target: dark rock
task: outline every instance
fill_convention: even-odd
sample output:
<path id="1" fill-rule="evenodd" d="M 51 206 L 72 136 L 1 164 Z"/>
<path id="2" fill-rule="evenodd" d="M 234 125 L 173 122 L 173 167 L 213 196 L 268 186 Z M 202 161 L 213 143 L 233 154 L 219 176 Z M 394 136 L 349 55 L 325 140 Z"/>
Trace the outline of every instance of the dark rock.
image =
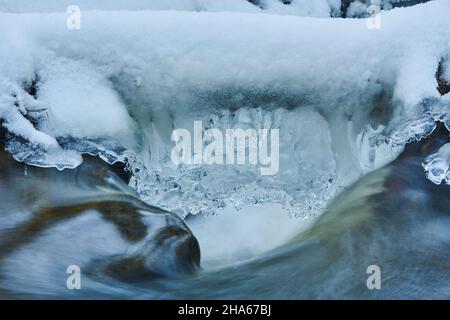
<path id="1" fill-rule="evenodd" d="M 443 77 L 443 66 L 444 60 L 441 60 L 439 64 L 438 68 L 436 72 L 436 77 L 438 85 L 437 89 L 441 95 L 444 95 L 450 92 L 450 83 L 446 81 Z"/>
<path id="2" fill-rule="evenodd" d="M 42 236 L 58 235 L 60 228 L 81 217 L 91 216 L 100 221 L 97 226 L 90 224 L 86 232 L 82 226 L 76 239 L 72 236 L 62 237 L 63 241 L 75 242 L 79 239 L 95 239 L 80 241 L 80 246 L 102 247 L 104 243 L 88 242 L 109 240 L 90 236 L 94 232 L 113 227 L 121 239 L 110 239 L 131 249 L 100 259 L 90 252 L 89 247 L 85 250 L 91 262 L 82 266 L 121 280 L 128 280 L 159 277 L 169 277 L 195 273 L 200 265 L 200 250 L 197 240 L 182 219 L 172 213 L 150 205 L 140 200 L 132 189 L 115 174 L 111 170 L 108 164 L 95 157 L 87 157 L 81 166 L 73 170 L 59 170 L 33 167 L 14 161 L 7 152 L 0 150 L 0 213 L 4 221 L 11 215 L 20 212 L 30 212 L 31 216 L 11 227 L 4 228 L 0 223 L 0 261 L 7 259 L 9 255 L 23 249 L 40 240 Z M 75 251 L 71 256 L 73 261 L 86 261 L 86 256 L 78 257 Z M 55 257 L 55 266 L 59 263 Z"/>

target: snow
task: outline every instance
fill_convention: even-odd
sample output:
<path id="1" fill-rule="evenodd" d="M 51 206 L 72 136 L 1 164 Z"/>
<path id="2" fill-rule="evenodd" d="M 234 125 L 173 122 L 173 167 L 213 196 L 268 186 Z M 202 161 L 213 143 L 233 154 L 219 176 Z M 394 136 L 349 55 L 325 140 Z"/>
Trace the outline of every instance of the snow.
<path id="1" fill-rule="evenodd" d="M 333 9 L 340 7 L 340 2 L 338 6 L 336 1 L 319 0 L 314 1 L 304 0 L 298 0 L 292 1 L 291 5 L 286 5 L 281 2 L 277 0 L 265 0 L 261 2 L 261 6 L 266 12 L 270 12 L 272 14 L 283 14 L 303 16 L 314 17 L 329 17 Z"/>
<path id="2" fill-rule="evenodd" d="M 277 201 L 305 210 L 319 208 L 342 187 L 346 186 L 364 173 L 393 160 L 400 150 L 395 147 L 427 133 L 434 128 L 429 123 L 448 113 L 450 99 L 437 93 L 435 76 L 439 61 L 450 54 L 450 1 L 438 0 L 426 4 L 382 12 L 382 30 L 368 30 L 365 19 L 340 19 L 301 17 L 289 15 L 230 12 L 149 11 L 105 11 L 82 9 L 80 31 L 66 28 L 67 13 L 0 13 L 0 116 L 9 132 L 24 139 L 27 143 L 13 139 L 8 148 L 20 160 L 42 166 L 73 167 L 80 163 L 79 148 L 73 150 L 60 142 L 63 137 L 88 141 L 102 141 L 107 145 L 122 146 L 135 156 L 133 166 L 144 168 L 135 182 L 140 191 L 147 192 L 152 201 L 175 210 L 182 203 L 188 212 L 196 212 L 228 198 L 233 203 Z M 250 168 L 179 168 L 170 163 L 171 131 L 175 128 L 190 128 L 196 119 L 222 127 L 281 128 L 280 171 L 278 176 L 262 179 Z M 147 2 L 144 8 L 138 0 L 129 2 L 80 2 L 86 8 L 131 9 L 168 8 L 158 1 Z M 4 11 L 59 11 L 59 2 L 46 1 L 42 6 L 34 2 L 2 2 L 0 8 Z M 309 15 L 326 16 L 328 2 L 299 2 L 290 5 Z M 382 97 L 384 113 L 391 115 L 388 119 L 371 119 L 370 115 Z M 172 1 L 170 9 L 192 10 L 194 2 Z M 236 11 L 261 10 L 246 2 L 233 1 Z M 23 85 L 37 79 L 36 98 L 23 90 Z M 314 129 L 321 147 L 304 140 Z M 283 13 L 279 4 L 268 1 L 269 11 Z M 386 155 L 386 145 L 380 144 L 383 139 L 393 142 L 392 153 Z M 220 10 L 219 2 L 203 1 L 203 5 Z M 200 171 L 204 173 L 201 182 L 197 178 Z M 234 192 L 237 184 L 244 187 Z M 447 66 L 444 75 L 448 80 Z"/>
<path id="3" fill-rule="evenodd" d="M 140 10 L 172 10 L 195 11 L 228 11 L 257 12 L 261 10 L 245 0 L 227 0 L 223 1 L 211 0 L 79 0 L 75 1 L 67 0 L 35 0 L 37 1 L 19 0 L 14 1 L 6 0 L 0 0 L 0 7 L 2 11 L 7 12 L 21 13 L 28 12 L 65 12 L 68 6 L 73 5 L 79 6 L 83 10 Z"/>
<path id="4" fill-rule="evenodd" d="M 359 1 L 355 1 L 350 4 L 347 10 L 347 17 L 352 18 L 362 16 L 366 14 L 367 14 L 367 4 L 363 3 Z"/>
<path id="5" fill-rule="evenodd" d="M 341 16 L 342 0 L 293 0 L 289 1 L 275 0 L 255 0 L 251 1 L 245 0 L 77 0 L 76 2 L 69 0 L 37 0 L 33 1 L 23 0 L 0 0 L 0 11 L 14 13 L 47 12 L 66 12 L 67 8 L 72 5 L 76 5 L 84 11 L 95 10 L 124 10 L 128 11 L 149 10 L 205 11 L 212 12 L 230 12 L 263 13 L 317 17 L 324 17 L 324 18 Z M 371 5 L 378 5 L 384 10 L 390 10 L 395 5 L 397 6 L 405 3 L 414 4 L 420 0 L 415 1 L 407 0 L 345 0 L 345 3 L 350 3 L 346 17 L 365 17 L 368 15 L 367 8 Z"/>
<path id="6" fill-rule="evenodd" d="M 265 0 L 258 6 L 251 3 L 246 0 L 150 0 L 79 0 L 75 2 L 68 0 L 39 0 L 31 2 L 26 0 L 8 1 L 10 0 L 0 0 L 0 7 L 2 11 L 11 12 L 65 12 L 68 6 L 75 4 L 84 10 L 168 10 L 191 11 L 203 11 L 218 12 L 222 11 L 235 12 L 259 13 L 264 11 L 272 13 L 289 14 L 312 16 L 330 16 L 330 6 L 327 0 L 317 0 L 313 1 L 303 0 L 296 0 L 290 5 L 285 5 L 277 0 Z M 329 0 L 333 3 L 333 1 L 337 7 L 336 0 Z"/>
<path id="7" fill-rule="evenodd" d="M 95 67 L 68 59 L 48 56 L 39 71 L 40 81 L 45 84 L 39 89 L 39 99 L 45 102 L 50 107 L 47 114 L 48 119 L 45 131 L 56 137 L 63 136 L 68 136 L 76 138 L 98 138 L 107 135 L 118 137 L 122 140 L 133 129 L 133 121 L 128 114 L 126 107 L 111 85 Z"/>

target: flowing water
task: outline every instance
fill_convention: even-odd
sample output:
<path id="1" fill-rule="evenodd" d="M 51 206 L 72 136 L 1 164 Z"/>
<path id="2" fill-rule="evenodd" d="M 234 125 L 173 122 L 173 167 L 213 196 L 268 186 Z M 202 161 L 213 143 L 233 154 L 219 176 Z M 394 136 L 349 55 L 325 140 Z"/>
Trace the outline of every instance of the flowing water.
<path id="1" fill-rule="evenodd" d="M 144 203 L 125 182 L 128 178 L 120 166 L 110 166 L 93 157 L 88 157 L 78 169 L 60 171 L 26 166 L 15 161 L 5 152 L 1 153 L 0 193 L 2 203 L 0 215 L 0 298 L 119 298 L 143 299 L 250 298 L 288 299 L 307 298 L 377 298 L 450 298 L 450 186 L 434 184 L 425 178 L 421 164 L 423 157 L 448 140 L 448 132 L 441 125 L 429 138 L 410 144 L 394 162 L 365 176 L 335 198 L 319 218 L 293 219 L 278 206 L 247 207 L 237 213 L 230 210 L 221 215 L 205 217 L 189 217 L 184 221 L 176 215 Z M 81 290 L 69 290 L 66 286 L 68 265 L 78 265 L 81 271 Z M 381 272 L 381 290 L 369 290 L 366 284 L 367 267 L 377 265 Z"/>

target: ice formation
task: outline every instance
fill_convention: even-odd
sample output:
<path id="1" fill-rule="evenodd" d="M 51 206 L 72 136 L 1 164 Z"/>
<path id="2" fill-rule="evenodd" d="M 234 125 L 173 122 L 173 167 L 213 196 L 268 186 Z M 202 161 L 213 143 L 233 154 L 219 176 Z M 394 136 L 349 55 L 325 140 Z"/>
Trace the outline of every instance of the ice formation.
<path id="1" fill-rule="evenodd" d="M 424 160 L 423 165 L 424 168 L 427 173 L 427 178 L 436 184 L 441 184 L 443 181 L 450 186 L 450 142 L 441 148 L 438 152 L 429 156 Z"/>
<path id="2" fill-rule="evenodd" d="M 450 1 L 439 0 L 416 6 L 381 12 L 381 30 L 369 30 L 366 19 L 343 19 L 300 17 L 294 15 L 256 14 L 260 7 L 245 1 L 167 1 L 175 6 L 166 8 L 162 1 L 150 1 L 142 8 L 139 0 L 131 1 L 130 6 L 136 9 L 176 9 L 180 11 L 120 11 L 125 3 L 117 0 L 95 7 L 81 1 L 81 29 L 67 29 L 67 13 L 13 13 L 19 11 L 58 11 L 56 1 L 47 1 L 37 10 L 32 3 L 0 1 L 0 20 L 0 116 L 7 133 L 7 148 L 16 159 L 33 165 L 72 168 L 82 163 L 81 153 L 99 154 L 107 162 L 126 161 L 134 174 L 131 184 L 151 203 L 185 213 L 210 213 L 229 204 L 236 206 L 269 202 L 280 203 L 293 213 L 301 215 L 320 212 L 329 199 L 360 176 L 393 160 L 408 141 L 424 137 L 434 130 L 436 121 L 444 121 L 449 127 L 450 99 L 448 94 L 441 95 L 437 89 L 436 72 L 441 61 L 445 61 L 443 79 L 450 79 L 448 61 L 450 54 Z M 191 128 L 196 120 L 203 122 L 207 128 L 280 128 L 280 168 L 278 176 L 260 177 L 257 168 L 249 166 L 175 166 L 170 160 L 172 129 Z M 330 17 L 334 1 L 317 1 L 316 8 L 301 5 L 306 15 Z M 443 177 L 436 173 L 437 159 L 449 162 L 445 146 L 437 158 L 425 165 L 429 175 Z M 210 11 L 232 10 L 245 12 L 191 12 L 182 10 L 203 10 L 193 4 L 214 5 Z M 107 11 L 89 11 L 93 8 L 112 9 Z"/>

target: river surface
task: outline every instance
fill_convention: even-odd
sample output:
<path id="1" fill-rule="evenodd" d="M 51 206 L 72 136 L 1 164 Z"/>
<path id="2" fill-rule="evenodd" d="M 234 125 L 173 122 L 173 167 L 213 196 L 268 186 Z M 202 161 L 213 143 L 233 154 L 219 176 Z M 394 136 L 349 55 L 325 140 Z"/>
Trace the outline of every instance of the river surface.
<path id="1" fill-rule="evenodd" d="M 188 217 L 184 220 L 173 214 L 143 202 L 125 182 L 127 176 L 119 177 L 120 169 L 115 169 L 92 157 L 86 158 L 82 166 L 74 170 L 61 171 L 31 167 L 16 162 L 5 152 L 1 153 L 0 191 L 0 298 L 39 298 L 213 299 L 340 299 L 450 298 L 450 186 L 432 184 L 425 176 L 421 164 L 424 154 L 433 148 L 433 139 L 449 139 L 447 134 L 412 144 L 394 162 L 365 176 L 336 197 L 320 217 L 305 219 L 290 218 L 279 206 L 248 207 L 234 213 L 233 209 L 212 217 Z M 67 268 L 72 265 L 79 266 L 81 273 L 81 289 L 67 289 Z M 380 289 L 369 289 L 367 283 L 370 276 L 369 266 L 376 266 L 380 272 Z"/>

